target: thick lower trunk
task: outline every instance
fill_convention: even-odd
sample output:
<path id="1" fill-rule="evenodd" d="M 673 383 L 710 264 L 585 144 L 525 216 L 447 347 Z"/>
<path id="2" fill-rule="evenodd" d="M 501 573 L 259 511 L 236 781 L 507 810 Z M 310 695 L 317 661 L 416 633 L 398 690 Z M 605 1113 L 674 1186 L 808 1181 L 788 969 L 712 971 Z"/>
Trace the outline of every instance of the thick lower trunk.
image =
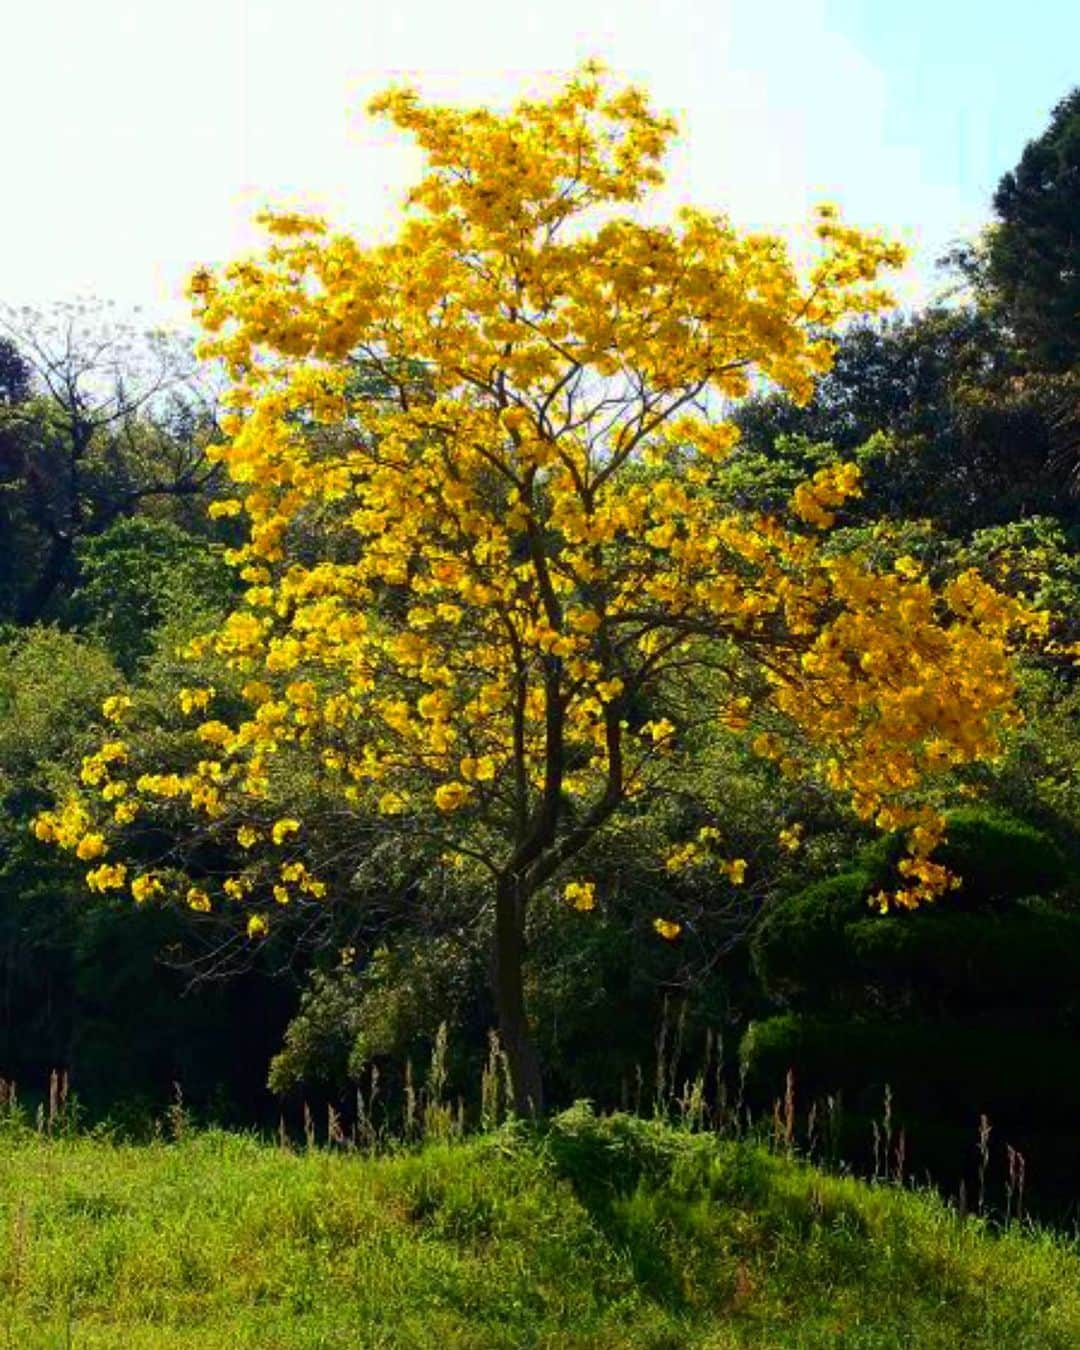
<path id="1" fill-rule="evenodd" d="M 523 980 L 525 903 L 519 887 L 511 877 L 504 877 L 498 884 L 496 895 L 495 928 L 492 980 L 502 1046 L 507 1057 L 513 1090 L 515 1112 L 521 1116 L 539 1115 L 543 1109 L 542 1086 L 539 1058 L 529 1032 L 525 1006 Z"/>

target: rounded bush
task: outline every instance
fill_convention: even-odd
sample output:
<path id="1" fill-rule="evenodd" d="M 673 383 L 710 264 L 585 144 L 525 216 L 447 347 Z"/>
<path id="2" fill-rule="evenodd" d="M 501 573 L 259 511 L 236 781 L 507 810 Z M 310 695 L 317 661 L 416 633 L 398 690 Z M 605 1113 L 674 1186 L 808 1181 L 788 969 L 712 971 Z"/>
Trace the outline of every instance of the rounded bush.
<path id="1" fill-rule="evenodd" d="M 1075 1018 L 1080 1008 L 1080 916 L 1019 908 L 1003 914 L 977 914 L 939 910 L 862 919 L 845 927 L 841 938 L 865 985 L 907 989 L 913 1000 L 925 1006 L 929 1002 L 961 1009 L 1052 1009 L 1056 1020 Z"/>
<path id="2" fill-rule="evenodd" d="M 982 807 L 965 807 L 947 813 L 947 838 L 933 856 L 961 879 L 961 888 L 948 896 L 949 907 L 966 909 L 997 906 L 1020 898 L 1053 893 L 1070 880 L 1069 867 L 1060 849 L 1044 831 L 1003 811 Z M 859 865 L 869 873 L 876 888 L 895 885 L 895 867 L 904 852 L 903 836 L 895 834 L 874 842 L 860 853 Z"/>
<path id="3" fill-rule="evenodd" d="M 994 1025 L 970 1025 L 947 1020 L 896 1021 L 843 1019 L 788 1013 L 751 1026 L 743 1038 L 740 1053 L 749 1093 L 766 1103 L 783 1091 L 787 1072 L 792 1069 L 797 1093 L 803 1103 L 839 1090 L 849 1108 L 878 1110 L 887 1084 L 899 1109 L 933 1117 L 960 1113 L 975 1121 L 983 1111 L 991 1118 L 1032 1124 L 1074 1119 L 1080 1108 L 1080 1081 L 1073 1071 L 1080 1049 L 1080 1035 L 1040 1033 Z"/>
<path id="4" fill-rule="evenodd" d="M 764 916 L 752 940 L 752 956 L 755 971 L 768 995 L 786 1002 L 827 997 L 852 976 L 851 956 L 842 938 L 847 925 L 867 915 L 867 898 L 872 881 L 865 871 L 852 871 L 815 883 L 804 890 L 777 902 Z"/>

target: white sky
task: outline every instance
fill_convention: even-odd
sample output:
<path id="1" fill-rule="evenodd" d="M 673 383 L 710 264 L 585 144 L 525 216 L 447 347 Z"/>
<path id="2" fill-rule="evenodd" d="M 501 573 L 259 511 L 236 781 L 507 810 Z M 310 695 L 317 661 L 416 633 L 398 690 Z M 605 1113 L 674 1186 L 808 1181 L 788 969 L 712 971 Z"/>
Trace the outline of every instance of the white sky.
<path id="1" fill-rule="evenodd" d="M 685 138 L 673 159 L 665 204 L 683 200 L 729 211 L 741 225 L 776 228 L 801 225 L 816 200 L 837 200 L 852 223 L 887 227 L 917 249 L 903 292 L 913 302 L 933 288 L 932 261 L 952 238 L 975 230 L 987 214 L 985 194 L 931 179 L 919 144 L 890 143 L 888 76 L 828 23 L 827 0 L 317 0 L 39 0 L 10 5 L 0 26 L 0 125 L 5 126 L 0 302 L 41 304 L 79 294 L 141 304 L 152 319 L 185 319 L 180 289 L 194 265 L 225 261 L 258 242 L 249 219 L 262 204 L 314 204 L 336 224 L 362 232 L 388 229 L 399 194 L 416 173 L 417 159 L 404 142 L 361 115 L 366 98 L 392 80 L 412 78 L 430 98 L 505 104 L 592 54 L 619 74 L 646 83 L 657 105 L 680 116 Z"/>

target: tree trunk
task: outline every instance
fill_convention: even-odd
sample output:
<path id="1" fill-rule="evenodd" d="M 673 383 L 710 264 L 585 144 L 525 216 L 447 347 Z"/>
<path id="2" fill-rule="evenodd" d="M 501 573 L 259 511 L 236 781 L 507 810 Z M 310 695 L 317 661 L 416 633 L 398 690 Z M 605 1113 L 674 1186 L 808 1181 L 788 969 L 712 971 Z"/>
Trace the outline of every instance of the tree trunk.
<path id="1" fill-rule="evenodd" d="M 73 560 L 73 545 L 69 536 L 61 536 L 54 539 L 41 571 L 28 592 L 18 600 L 16 608 L 17 622 L 21 625 L 29 625 L 37 622 L 42 618 L 47 606 L 70 568 Z"/>
<path id="2" fill-rule="evenodd" d="M 529 1032 L 524 1000 L 523 975 L 525 904 L 517 879 L 508 875 L 500 878 L 497 886 L 492 981 L 502 1046 L 507 1056 L 514 1096 L 514 1110 L 520 1116 L 540 1115 L 543 1108 L 542 1087 L 539 1058 Z"/>

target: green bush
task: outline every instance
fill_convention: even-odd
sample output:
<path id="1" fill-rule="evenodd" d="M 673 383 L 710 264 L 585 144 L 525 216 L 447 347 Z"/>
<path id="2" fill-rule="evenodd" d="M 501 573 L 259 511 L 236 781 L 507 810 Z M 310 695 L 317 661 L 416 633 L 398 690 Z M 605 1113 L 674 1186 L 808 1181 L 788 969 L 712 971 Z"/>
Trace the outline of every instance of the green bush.
<path id="1" fill-rule="evenodd" d="M 1028 1030 L 989 1025 L 968 1025 L 946 1020 L 854 1020 L 789 1013 L 750 1026 L 739 1049 L 749 1091 L 768 1101 L 782 1091 L 786 1074 L 792 1068 L 802 1099 L 839 1091 L 855 1109 L 879 1109 L 886 1083 L 903 1109 L 932 1116 L 959 1114 L 974 1121 L 982 1111 L 992 1118 L 1017 1122 L 1074 1120 L 1080 1111 L 1080 1080 L 1073 1070 L 1080 1050 L 1080 1037 L 1051 1032 L 1034 1036 Z"/>
<path id="2" fill-rule="evenodd" d="M 866 899 L 871 889 L 872 879 L 866 871 L 852 871 L 815 883 L 802 891 L 778 901 L 765 915 L 752 940 L 753 967 L 768 995 L 786 1002 L 804 999 L 829 1001 L 841 986 L 856 974 L 843 936 L 848 925 L 867 914 Z"/>
<path id="3" fill-rule="evenodd" d="M 1052 1009 L 1056 1021 L 1075 1021 L 1080 1003 L 1080 915 L 1055 913 L 1019 906 L 1010 913 L 977 915 L 938 910 L 863 919 L 846 927 L 841 938 L 860 977 L 867 985 L 905 990 L 920 1004 L 976 1011 L 983 1008 Z"/>
<path id="4" fill-rule="evenodd" d="M 777 900 L 759 925 L 752 944 L 754 969 L 767 995 L 781 1003 L 807 1008 L 853 1008 L 890 1000 L 895 1009 L 998 1006 L 1055 1007 L 1068 1018 L 1073 1015 L 1080 981 L 1080 916 L 1020 900 L 1060 892 L 1070 873 L 1062 853 L 1045 833 L 1006 814 L 980 807 L 954 811 L 948 818 L 948 840 L 936 855 L 963 879 L 963 887 L 915 913 L 871 914 L 865 898 L 896 881 L 895 865 L 903 851 L 903 838 L 894 834 L 862 849 L 856 868 Z"/>
<path id="5" fill-rule="evenodd" d="M 981 806 L 955 809 L 947 814 L 947 838 L 933 856 L 961 878 L 961 888 L 948 896 L 949 907 L 966 909 L 991 907 L 1024 897 L 1055 892 L 1068 882 L 1071 873 L 1059 848 L 1046 832 L 1001 810 Z M 871 844 L 860 855 L 860 865 L 870 874 L 875 885 L 885 887 L 895 884 L 895 866 L 904 852 L 904 838 L 896 833 Z"/>
<path id="6" fill-rule="evenodd" d="M 77 550 L 81 582 L 68 604 L 65 619 L 103 643 L 128 676 L 133 674 L 139 659 L 148 656 L 153 648 L 155 632 L 167 617 L 187 613 L 216 613 L 226 608 L 236 592 L 236 573 L 223 561 L 221 548 L 165 520 L 137 517 L 118 520 L 100 535 L 83 540 Z"/>

